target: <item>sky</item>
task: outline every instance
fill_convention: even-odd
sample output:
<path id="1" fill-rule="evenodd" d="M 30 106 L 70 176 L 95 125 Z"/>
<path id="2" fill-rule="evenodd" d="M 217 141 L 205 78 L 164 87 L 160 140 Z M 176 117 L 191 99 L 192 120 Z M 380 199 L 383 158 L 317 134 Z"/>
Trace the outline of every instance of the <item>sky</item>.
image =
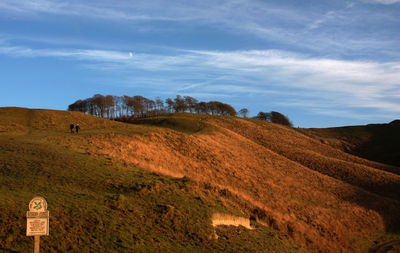
<path id="1" fill-rule="evenodd" d="M 151 99 L 173 98 L 177 95 L 194 97 L 201 101 L 215 100 L 230 104 L 237 110 L 247 108 L 251 117 L 260 112 L 278 111 L 289 117 L 296 127 L 328 127 L 377 123 L 386 123 L 400 118 L 400 0 L 281 0 L 277 1 L 257 0 L 87 0 L 83 1 L 17 0 L 0 0 L 0 107 L 12 106 L 64 110 L 76 100 L 90 97 L 95 94 L 112 95 L 141 95 Z"/>

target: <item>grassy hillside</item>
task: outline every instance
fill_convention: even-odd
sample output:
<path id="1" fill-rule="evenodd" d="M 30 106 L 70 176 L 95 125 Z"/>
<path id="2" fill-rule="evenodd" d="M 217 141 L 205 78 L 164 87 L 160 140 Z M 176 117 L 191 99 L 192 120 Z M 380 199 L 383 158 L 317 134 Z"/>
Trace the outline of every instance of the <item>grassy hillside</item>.
<path id="1" fill-rule="evenodd" d="M 321 141 L 355 155 L 371 160 L 396 166 L 400 166 L 400 121 L 398 120 L 387 124 L 372 124 L 364 126 L 354 126 L 319 129 L 306 129 L 302 130 L 305 134 L 321 139 Z"/>
<path id="2" fill-rule="evenodd" d="M 257 230 L 249 230 L 242 227 L 219 227 L 215 233 L 210 220 L 214 212 L 221 212 L 246 217 L 242 210 L 244 205 L 240 200 L 216 187 L 205 186 L 186 177 L 177 178 L 157 174 L 147 169 L 96 153 L 89 153 L 82 148 L 71 148 L 76 145 L 82 145 L 82 139 L 89 141 L 101 136 L 118 136 L 133 137 L 154 132 L 152 127 L 133 126 L 99 119 L 78 113 L 12 108 L 0 108 L 0 202 L 0 252 L 30 252 L 32 248 L 32 238 L 25 236 L 26 223 L 25 216 L 30 199 L 37 195 L 45 197 L 49 205 L 50 215 L 50 236 L 41 237 L 41 247 L 44 252 L 238 252 L 289 252 L 304 251 L 275 231 L 267 227 L 258 225 Z M 73 135 L 69 133 L 68 125 L 72 122 L 79 123 L 82 128 L 82 133 Z M 215 234 L 220 238 L 215 240 Z"/>
<path id="3" fill-rule="evenodd" d="M 42 195 L 48 200 L 51 217 L 50 224 L 51 236 L 43 238 L 43 247 L 54 252 L 71 249 L 76 252 L 105 250 L 111 252 L 149 251 L 172 252 L 296 252 L 304 250 L 330 252 L 364 252 L 385 240 L 400 239 L 400 176 L 395 173 L 399 168 L 381 164 L 350 155 L 292 129 L 266 122 L 229 117 L 215 117 L 202 115 L 180 114 L 138 121 L 133 124 L 120 123 L 99 119 L 79 113 L 15 108 L 0 108 L 0 201 L 6 205 L 0 205 L 0 246 L 3 250 L 24 252 L 31 247 L 31 240 L 25 236 L 25 214 L 29 200 L 36 195 Z M 223 213 L 252 218 L 253 229 L 225 226 L 213 228 L 211 218 L 214 213 Z M 69 123 L 80 123 L 80 134 L 69 134 Z"/>

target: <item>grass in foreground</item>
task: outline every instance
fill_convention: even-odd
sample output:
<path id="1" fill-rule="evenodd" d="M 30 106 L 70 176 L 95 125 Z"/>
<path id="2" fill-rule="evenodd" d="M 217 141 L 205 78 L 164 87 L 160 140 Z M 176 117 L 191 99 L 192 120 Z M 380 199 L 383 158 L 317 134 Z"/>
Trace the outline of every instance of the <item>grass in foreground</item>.
<path id="1" fill-rule="evenodd" d="M 5 252 L 27 252 L 32 250 L 32 238 L 25 236 L 26 221 L 25 216 L 30 199 L 37 195 L 45 197 L 49 204 L 50 218 L 50 236 L 41 236 L 41 249 L 45 252 L 198 252 L 291 252 L 296 251 L 295 247 L 266 228 L 249 231 L 243 228 L 223 228 L 216 230 L 221 239 L 213 240 L 214 230 L 211 226 L 210 218 L 214 210 L 229 211 L 230 207 L 223 206 L 216 195 L 199 188 L 186 178 L 177 179 L 159 175 L 103 158 L 75 152 L 64 147 L 44 142 L 44 137 L 24 135 L 11 137 L 3 135 L 0 139 L 0 218 L 0 249 Z"/>

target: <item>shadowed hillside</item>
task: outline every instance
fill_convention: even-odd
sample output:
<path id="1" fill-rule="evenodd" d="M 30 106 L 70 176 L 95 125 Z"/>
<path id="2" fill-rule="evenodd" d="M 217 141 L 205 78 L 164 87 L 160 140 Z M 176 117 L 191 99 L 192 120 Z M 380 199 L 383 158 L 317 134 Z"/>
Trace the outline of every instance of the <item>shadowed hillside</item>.
<path id="1" fill-rule="evenodd" d="M 302 129 L 301 131 L 310 136 L 321 139 L 321 141 L 334 147 L 339 148 L 349 153 L 371 160 L 396 166 L 400 166 L 400 120 L 395 120 L 388 124 L 372 124 L 364 126 L 354 126 L 319 129 Z"/>
<path id="2" fill-rule="evenodd" d="M 24 234 L 23 214 L 31 197 L 41 194 L 48 199 L 50 212 L 56 217 L 50 229 L 57 232 L 53 236 L 80 242 L 91 249 L 106 247 L 120 251 L 158 249 L 190 252 L 199 251 L 250 252 L 301 252 L 299 245 L 312 251 L 335 252 L 364 252 L 379 242 L 389 239 L 399 239 L 400 183 L 399 168 L 381 164 L 353 156 L 323 143 L 318 139 L 308 137 L 291 128 L 261 121 L 231 117 L 179 114 L 138 121 L 134 125 L 98 119 L 81 113 L 13 108 L 0 108 L 1 172 L 1 200 L 14 208 L 1 208 L 0 212 L 7 224 L 0 232 L 4 242 L 0 246 L 12 250 L 25 249 L 29 241 L 19 234 Z M 251 218 L 254 230 L 222 226 L 213 232 L 212 219 L 214 213 L 224 213 Z M 80 134 L 69 134 L 69 123 L 79 123 L 82 128 Z M 100 240 L 103 231 L 109 231 L 104 242 Z M 34 185 L 35 181 L 45 181 L 43 185 Z M 34 178 L 25 178 L 31 172 Z"/>

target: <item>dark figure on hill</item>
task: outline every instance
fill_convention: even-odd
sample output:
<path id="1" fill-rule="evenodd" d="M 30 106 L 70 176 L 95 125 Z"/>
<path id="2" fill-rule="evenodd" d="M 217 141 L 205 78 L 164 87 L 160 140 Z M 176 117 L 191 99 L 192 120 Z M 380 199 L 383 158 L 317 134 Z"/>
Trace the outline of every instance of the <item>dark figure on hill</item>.
<path id="1" fill-rule="evenodd" d="M 71 133 L 74 133 L 74 124 L 70 124 L 70 129 Z"/>
<path id="2" fill-rule="evenodd" d="M 81 127 L 77 124 L 75 127 L 76 131 L 76 133 L 78 133 L 80 128 Z"/>

